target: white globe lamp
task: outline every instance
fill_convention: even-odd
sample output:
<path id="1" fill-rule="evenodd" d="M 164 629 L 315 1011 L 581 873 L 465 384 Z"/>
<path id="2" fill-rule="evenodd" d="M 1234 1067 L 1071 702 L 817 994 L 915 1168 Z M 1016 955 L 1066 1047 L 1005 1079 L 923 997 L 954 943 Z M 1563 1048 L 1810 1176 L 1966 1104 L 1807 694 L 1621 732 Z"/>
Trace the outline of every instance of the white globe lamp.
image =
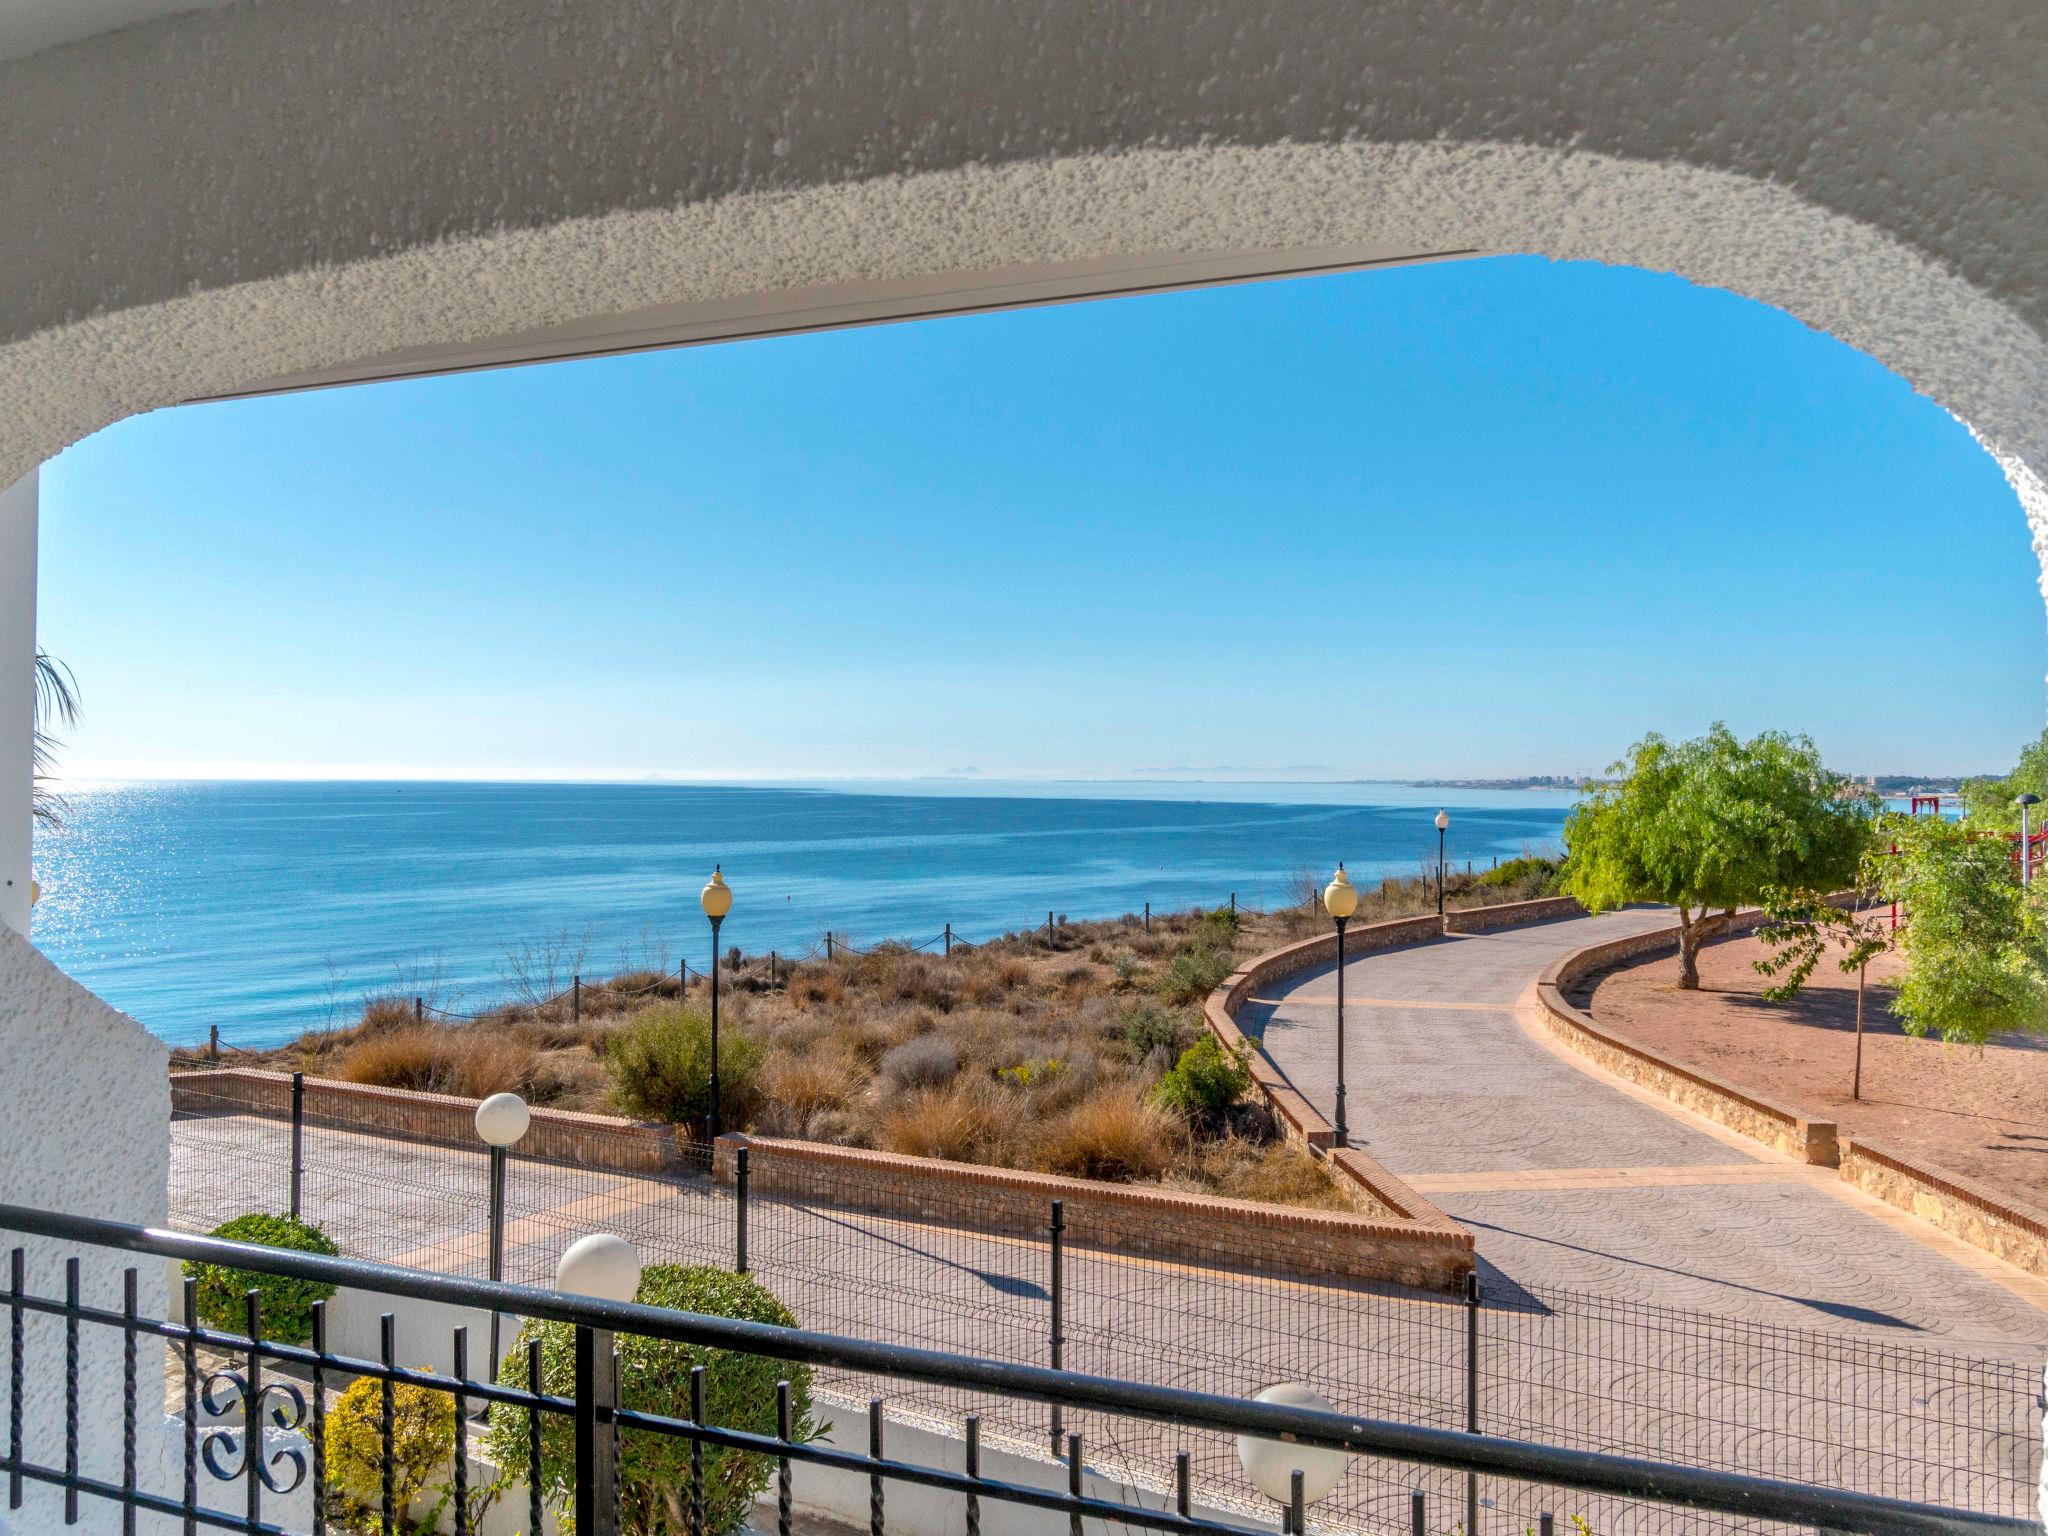
<path id="1" fill-rule="evenodd" d="M 1316 1503 L 1333 1491 L 1348 1469 L 1351 1457 L 1343 1451 L 1245 1435 L 1236 1438 L 1237 1455 L 1248 1478 L 1262 1493 L 1284 1507 L 1291 1504 L 1293 1472 L 1302 1472 L 1304 1503 Z M 1259 1392 L 1253 1402 L 1332 1412 L 1332 1405 L 1306 1385 L 1285 1382 Z"/>
<path id="2" fill-rule="evenodd" d="M 636 1296 L 642 1267 L 633 1246 L 614 1234 L 594 1233 L 577 1240 L 561 1255 L 556 1268 L 555 1288 L 562 1293 L 618 1302 L 632 1302 Z"/>
<path id="3" fill-rule="evenodd" d="M 475 1114 L 475 1127 L 480 1138 L 493 1147 L 508 1147 L 516 1143 L 526 1134 L 531 1122 L 531 1112 L 528 1105 L 515 1093 L 501 1092 L 487 1097 L 479 1104 Z"/>

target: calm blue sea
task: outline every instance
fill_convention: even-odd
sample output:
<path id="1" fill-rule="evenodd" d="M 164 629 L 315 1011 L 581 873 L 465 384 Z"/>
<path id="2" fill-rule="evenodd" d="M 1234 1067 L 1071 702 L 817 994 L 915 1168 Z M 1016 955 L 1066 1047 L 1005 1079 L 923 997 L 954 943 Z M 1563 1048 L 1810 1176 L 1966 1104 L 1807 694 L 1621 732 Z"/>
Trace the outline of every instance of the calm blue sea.
<path id="1" fill-rule="evenodd" d="M 717 861 L 737 895 L 723 937 L 750 952 L 804 950 L 828 928 L 862 946 L 885 937 L 925 941 L 949 921 L 968 938 L 1042 922 L 1048 910 L 1078 919 L 1226 901 L 1262 905 L 1282 898 L 1290 871 L 1345 861 L 1356 875 L 1411 874 L 1435 859 L 1435 810 L 1449 809 L 1451 857 L 1478 862 L 1556 847 L 1569 803 L 1565 794 L 1421 790 L 1389 785 L 915 783 L 823 786 L 571 785 L 442 783 L 154 783 L 71 790 L 69 827 L 38 840 L 34 941 L 62 967 L 173 1044 L 202 1040 L 214 1024 L 228 1042 L 258 1046 L 352 1015 L 368 993 L 424 992 L 451 1009 L 476 1008 L 513 992 L 514 955 L 553 956 L 564 981 L 576 955 L 585 974 L 708 959 L 709 938 L 696 893 Z"/>

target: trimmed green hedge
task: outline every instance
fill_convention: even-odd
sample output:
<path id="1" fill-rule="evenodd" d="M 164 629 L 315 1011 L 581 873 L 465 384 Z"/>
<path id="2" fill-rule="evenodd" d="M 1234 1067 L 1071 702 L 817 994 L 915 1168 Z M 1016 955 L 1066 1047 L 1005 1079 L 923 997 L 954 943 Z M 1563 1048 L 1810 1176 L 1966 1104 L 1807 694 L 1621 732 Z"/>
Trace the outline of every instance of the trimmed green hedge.
<path id="1" fill-rule="evenodd" d="M 822 1432 L 811 1416 L 812 1368 L 792 1361 L 622 1333 L 617 1336 L 621 1406 L 678 1419 L 689 1419 L 691 1369 L 705 1368 L 705 1417 L 712 1425 L 767 1435 L 776 1433 L 776 1383 L 786 1378 L 792 1389 L 792 1433 L 801 1442 Z M 670 1536 L 689 1529 L 690 1441 L 677 1437 L 626 1431 L 619 1439 L 620 1520 L 626 1536 Z M 636 1298 L 641 1304 L 794 1327 L 797 1321 L 775 1295 L 751 1278 L 709 1266 L 661 1264 L 644 1268 Z M 772 1461 L 763 1454 L 706 1446 L 704 1456 L 705 1536 L 725 1536 L 740 1529 L 770 1477 Z M 499 1374 L 504 1386 L 528 1389 L 528 1342 L 540 1339 L 543 1383 L 547 1392 L 568 1395 L 574 1382 L 574 1331 L 570 1324 L 529 1320 L 523 1325 Z M 541 1495 L 558 1513 L 572 1507 L 575 1488 L 574 1424 L 565 1414 L 544 1414 L 541 1427 Z M 499 1466 L 525 1468 L 528 1450 L 527 1411 L 509 1403 L 492 1409 L 486 1445 Z"/>
<path id="2" fill-rule="evenodd" d="M 312 1303 L 334 1296 L 334 1284 L 189 1261 L 184 1266 L 185 1273 L 196 1280 L 197 1318 L 208 1327 L 238 1334 L 246 1329 L 246 1293 L 253 1288 L 258 1294 L 263 1336 L 284 1343 L 305 1343 L 311 1338 Z M 330 1256 L 338 1255 L 339 1250 L 318 1226 L 284 1215 L 248 1213 L 217 1226 L 209 1235 L 216 1238 Z"/>

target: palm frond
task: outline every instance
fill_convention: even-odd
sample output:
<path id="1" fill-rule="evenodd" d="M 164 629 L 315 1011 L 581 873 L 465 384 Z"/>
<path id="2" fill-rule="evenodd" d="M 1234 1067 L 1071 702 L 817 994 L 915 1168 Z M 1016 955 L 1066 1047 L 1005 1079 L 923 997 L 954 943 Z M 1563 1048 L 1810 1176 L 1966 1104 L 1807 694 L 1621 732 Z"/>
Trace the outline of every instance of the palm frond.
<path id="1" fill-rule="evenodd" d="M 35 658 L 35 723 L 33 747 L 32 819 L 37 826 L 53 831 L 62 827 L 66 807 L 64 799 L 51 786 L 56 764 L 56 749 L 59 744 L 50 727 L 57 724 L 75 728 L 79 714 L 79 692 L 74 675 L 68 665 L 38 649 Z"/>

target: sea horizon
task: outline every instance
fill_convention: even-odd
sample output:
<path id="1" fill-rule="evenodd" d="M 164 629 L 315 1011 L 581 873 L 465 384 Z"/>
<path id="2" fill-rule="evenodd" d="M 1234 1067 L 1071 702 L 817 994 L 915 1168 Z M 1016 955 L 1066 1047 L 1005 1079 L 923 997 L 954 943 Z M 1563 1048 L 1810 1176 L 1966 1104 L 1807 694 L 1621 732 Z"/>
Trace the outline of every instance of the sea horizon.
<path id="1" fill-rule="evenodd" d="M 923 942 L 952 927 L 969 940 L 1044 922 L 1046 912 L 1076 920 L 1228 902 L 1270 906 L 1300 868 L 1326 874 L 1340 858 L 1363 880 L 1417 873 L 1436 859 L 1435 811 L 1451 814 L 1450 856 L 1456 867 L 1557 848 L 1570 799 L 1555 789 L 1473 790 L 1384 781 L 983 779 L 934 778 L 747 781 L 207 780 L 77 781 L 67 786 L 69 825 L 36 841 L 41 900 L 30 936 L 56 963 L 172 1044 L 200 1042 L 214 1026 L 228 1042 L 257 1047 L 346 1021 L 374 994 L 422 995 L 448 1009 L 473 1011 L 551 977 L 708 961 L 709 935 L 695 893 L 717 863 L 738 892 L 721 940 L 751 952 L 802 953 L 828 929 L 863 947 L 887 938 Z"/>

